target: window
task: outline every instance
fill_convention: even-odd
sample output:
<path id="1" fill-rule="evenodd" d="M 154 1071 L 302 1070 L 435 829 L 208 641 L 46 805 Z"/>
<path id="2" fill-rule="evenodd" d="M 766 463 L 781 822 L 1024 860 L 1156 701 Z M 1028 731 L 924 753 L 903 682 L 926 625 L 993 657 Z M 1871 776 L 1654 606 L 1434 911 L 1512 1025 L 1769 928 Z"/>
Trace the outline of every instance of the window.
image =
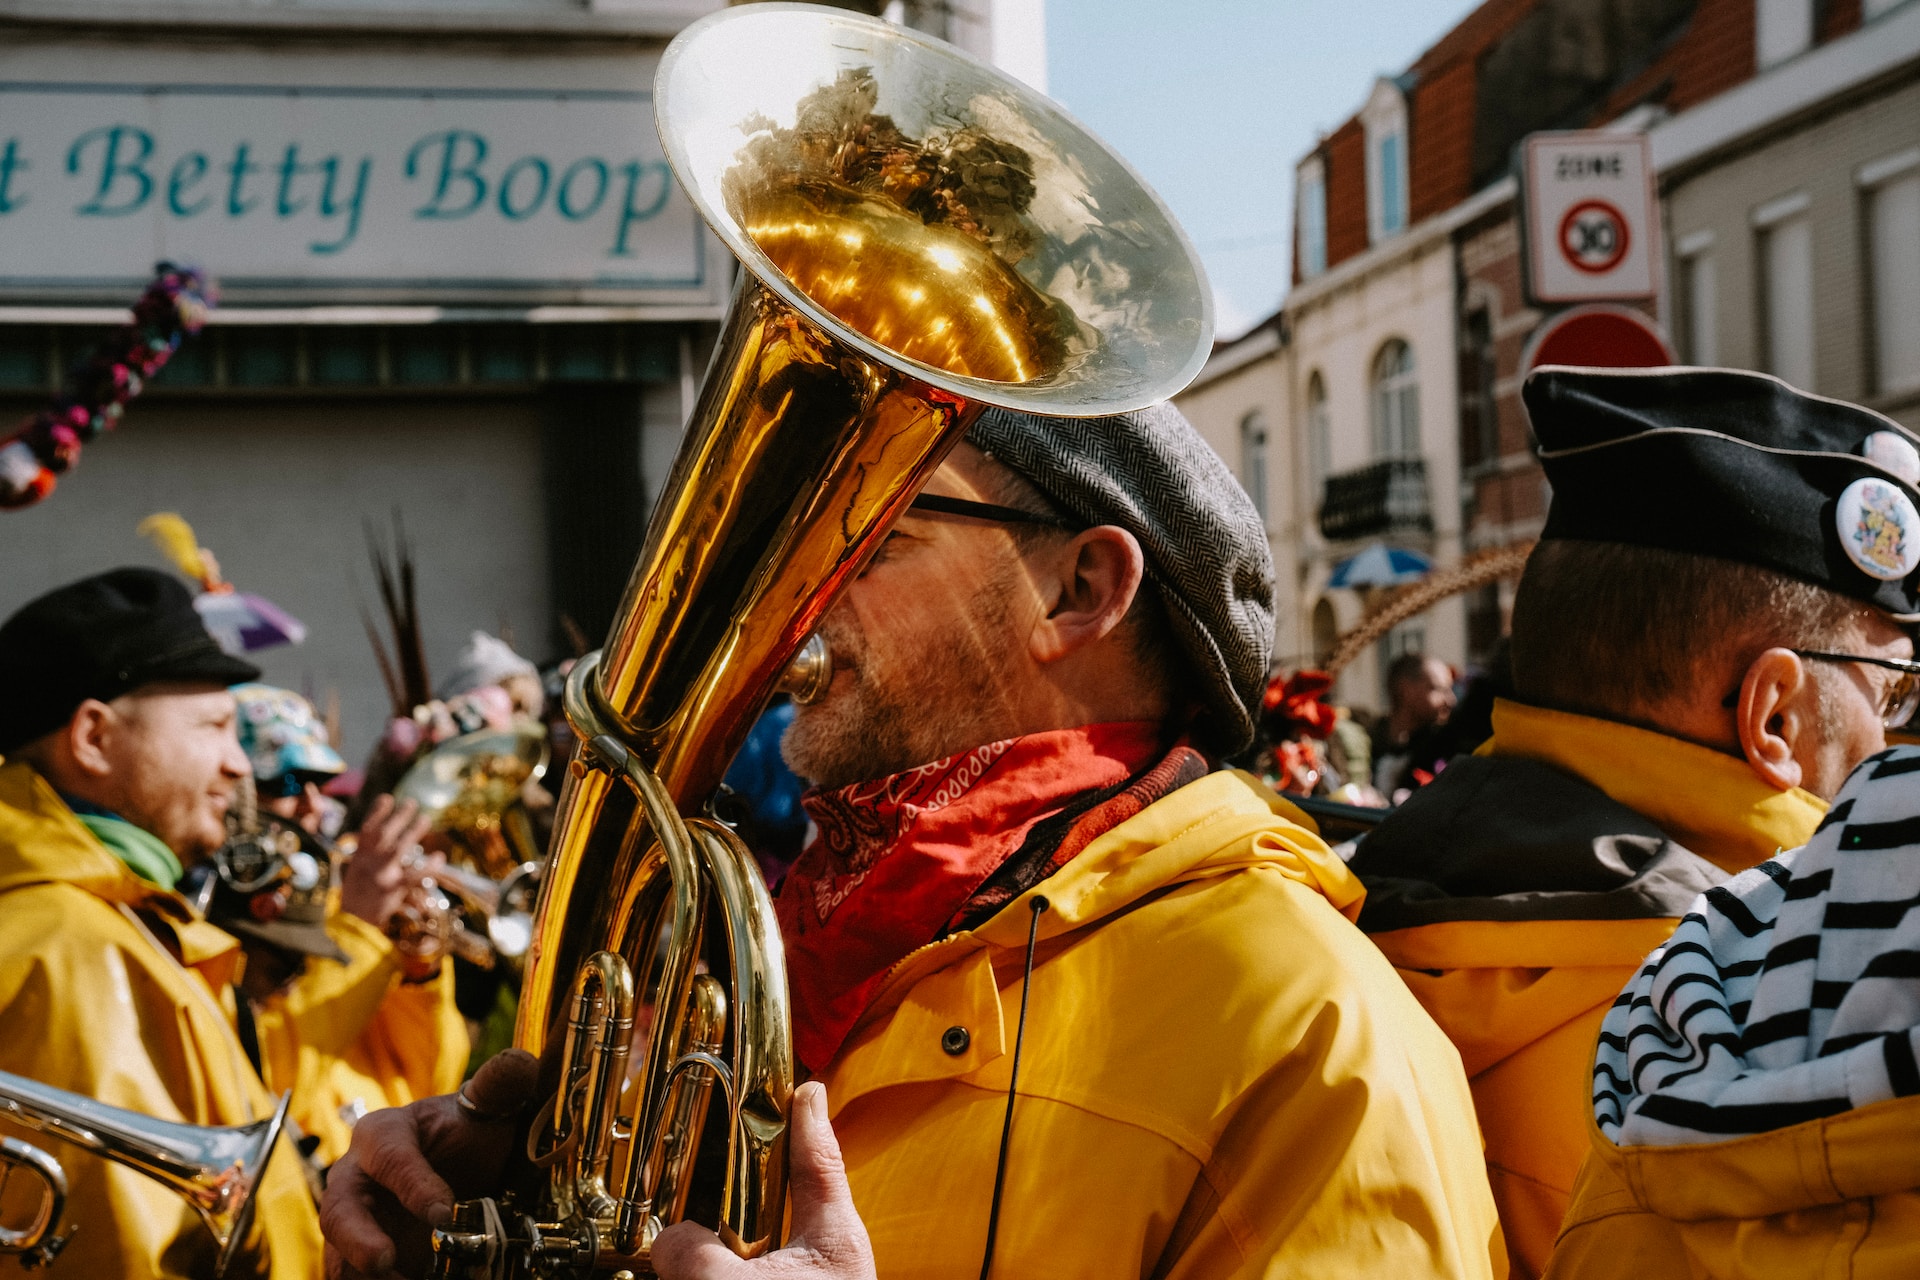
<path id="1" fill-rule="evenodd" d="M 1395 338 L 1386 344 L 1375 359 L 1373 375 L 1372 418 L 1374 452 L 1378 458 L 1408 458 L 1418 456 L 1420 451 L 1419 411 L 1417 377 L 1413 355 L 1407 343 Z"/>
<path id="2" fill-rule="evenodd" d="M 1685 359 L 1692 364 L 1710 366 L 1719 364 L 1716 261 L 1712 251 L 1715 240 L 1711 231 L 1681 237 L 1676 246 L 1679 263 L 1680 320 Z"/>
<path id="3" fill-rule="evenodd" d="M 1267 459 L 1268 431 L 1263 414 L 1256 410 L 1246 415 L 1240 422 L 1240 479 L 1263 523 L 1267 522 L 1269 515 L 1267 480 Z"/>
<path id="4" fill-rule="evenodd" d="M 1920 388 L 1920 148 L 1865 168 L 1860 177 L 1870 184 L 1866 202 L 1872 307 L 1875 388 L 1881 395 Z"/>
<path id="5" fill-rule="evenodd" d="M 1763 70 L 1801 53 L 1812 44 L 1814 33 L 1814 0 L 1756 0 L 1755 7 L 1757 65 Z"/>
<path id="6" fill-rule="evenodd" d="M 1338 628 L 1334 608 L 1329 600 L 1322 598 L 1315 605 L 1311 618 L 1313 663 L 1317 667 L 1325 668 L 1332 656 L 1338 641 Z"/>
<path id="7" fill-rule="evenodd" d="M 373 385 L 378 379 L 378 332 L 371 327 L 355 326 L 314 326 L 307 334 L 309 381 L 316 385 Z"/>
<path id="8" fill-rule="evenodd" d="M 1319 372 L 1315 371 L 1310 375 L 1307 388 L 1305 420 L 1308 446 L 1310 477 L 1315 490 L 1319 489 L 1332 469 L 1330 412 L 1324 380 Z"/>
<path id="9" fill-rule="evenodd" d="M 45 329 L 25 326 L 15 327 L 0 328 L 0 388 L 41 390 L 49 386 L 49 335 Z M 9 420 L 4 429 L 11 430 L 14 424 Z"/>
<path id="10" fill-rule="evenodd" d="M 291 329 L 246 326 L 234 328 L 227 337 L 228 379 L 231 385 L 250 387 L 290 385 L 294 382 L 295 367 L 296 335 Z"/>
<path id="11" fill-rule="evenodd" d="M 1316 156 L 1303 163 L 1298 170 L 1296 193 L 1299 267 L 1302 278 L 1313 278 L 1326 270 L 1326 199 L 1324 166 L 1320 158 Z"/>
<path id="12" fill-rule="evenodd" d="M 1402 154 L 1403 136 L 1395 131 L 1382 137 L 1377 142 L 1377 162 L 1380 181 L 1379 210 L 1379 226 L 1382 239 L 1404 229 L 1406 222 L 1403 161 Z"/>
<path id="13" fill-rule="evenodd" d="M 1807 197 L 1797 195 L 1770 202 L 1754 213 L 1759 238 L 1760 294 L 1764 361 L 1766 369 L 1798 388 L 1814 390 L 1812 243 Z"/>
<path id="14" fill-rule="evenodd" d="M 1459 366 L 1460 434 L 1461 460 L 1463 467 L 1471 467 L 1491 461 L 1498 455 L 1498 420 L 1494 386 L 1496 371 L 1492 318 L 1487 307 L 1478 307 L 1469 313 L 1462 328 Z"/>
<path id="15" fill-rule="evenodd" d="M 1370 242 L 1376 243 L 1402 231 L 1408 226 L 1407 119 L 1404 96 L 1392 80 L 1380 79 L 1361 114 L 1367 143 L 1367 186 Z"/>

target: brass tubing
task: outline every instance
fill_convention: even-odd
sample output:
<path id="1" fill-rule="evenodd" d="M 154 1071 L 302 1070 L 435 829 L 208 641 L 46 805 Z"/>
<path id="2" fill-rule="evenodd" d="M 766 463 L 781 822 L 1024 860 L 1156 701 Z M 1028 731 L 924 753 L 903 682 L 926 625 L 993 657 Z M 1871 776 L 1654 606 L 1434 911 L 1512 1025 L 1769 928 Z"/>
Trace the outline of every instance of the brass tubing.
<path id="1" fill-rule="evenodd" d="M 0 1138 L 0 1169 L 21 1168 L 43 1184 L 40 1203 L 32 1220 L 23 1227 L 14 1230 L 0 1225 L 0 1254 L 24 1254 L 23 1266 L 30 1267 L 48 1262 L 64 1243 L 55 1236 L 63 1216 L 68 1187 L 64 1169 L 55 1157 L 35 1146 L 10 1137 Z M 4 1187 L 6 1179 L 0 1174 L 0 1187 Z"/>
<path id="2" fill-rule="evenodd" d="M 619 1205 L 610 1246 L 615 1255 L 632 1255 L 643 1245 L 656 1187 L 647 1182 L 646 1136 L 657 1131 L 667 1100 L 669 1067 L 683 1052 L 687 1007 L 693 985 L 704 883 L 695 857 L 692 838 L 660 780 L 633 755 L 626 756 L 626 779 L 637 794 L 645 818 L 666 858 L 671 880 L 671 920 L 668 945 L 655 996 L 651 1035 L 648 1039 L 645 1067 L 637 1083 L 640 1095 L 634 1111 L 633 1140 L 627 1144 L 624 1167 L 616 1184 Z"/>
<path id="3" fill-rule="evenodd" d="M 784 1208 L 784 1174 L 789 1100 L 794 1083 L 788 987 L 774 907 L 756 858 L 728 827 L 706 818 L 689 823 L 699 843 L 730 948 L 732 1089 L 729 1097 L 732 1132 L 719 1235 L 742 1257 L 756 1257 L 777 1244 Z"/>
<path id="4" fill-rule="evenodd" d="M 725 1036 L 729 1001 L 719 981 L 707 974 L 695 976 L 682 1040 L 686 1052 L 674 1062 L 660 1130 L 645 1137 L 648 1150 L 647 1180 L 654 1185 L 652 1215 L 664 1225 L 678 1221 L 683 1214 L 717 1073 L 707 1064 L 720 1049 Z"/>
<path id="5" fill-rule="evenodd" d="M 590 1066 L 584 1082 L 583 1097 L 587 1110 L 582 1130 L 577 1175 L 584 1199 L 609 1201 L 605 1178 L 611 1155 L 614 1118 L 617 1112 L 619 1090 L 624 1080 L 634 1026 L 635 992 L 631 969 L 623 958 L 607 951 L 597 954 L 582 975 L 583 988 L 590 976 L 599 989 L 602 1005 L 595 1038 L 590 1048 Z M 598 1217 L 610 1204 L 594 1203 L 589 1215 Z"/>

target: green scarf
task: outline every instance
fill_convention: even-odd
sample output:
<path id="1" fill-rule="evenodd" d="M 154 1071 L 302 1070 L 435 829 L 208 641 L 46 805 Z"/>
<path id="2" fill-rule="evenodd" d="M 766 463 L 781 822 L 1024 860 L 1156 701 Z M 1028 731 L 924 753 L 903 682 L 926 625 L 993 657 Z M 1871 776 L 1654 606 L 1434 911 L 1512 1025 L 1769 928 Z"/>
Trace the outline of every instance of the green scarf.
<path id="1" fill-rule="evenodd" d="M 156 836 L 120 818 L 90 813 L 77 813 L 77 817 L 99 840 L 135 874 L 144 880 L 167 889 L 174 889 L 183 875 L 183 867 L 174 852 Z"/>

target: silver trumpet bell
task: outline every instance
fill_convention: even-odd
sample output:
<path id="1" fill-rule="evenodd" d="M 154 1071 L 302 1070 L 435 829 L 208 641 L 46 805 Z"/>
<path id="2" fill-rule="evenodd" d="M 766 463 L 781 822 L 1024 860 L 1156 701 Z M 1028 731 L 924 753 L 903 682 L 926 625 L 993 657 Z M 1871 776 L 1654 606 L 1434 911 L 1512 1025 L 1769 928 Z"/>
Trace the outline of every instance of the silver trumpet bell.
<path id="1" fill-rule="evenodd" d="M 246 1125 L 219 1127 L 165 1121 L 113 1106 L 21 1076 L 0 1071 L 0 1117 L 138 1171 L 173 1190 L 195 1210 L 220 1248 L 214 1278 L 224 1275 L 248 1232 L 257 1192 L 285 1120 L 291 1095 L 283 1095 L 272 1117 Z M 0 1147 L 0 1165 L 25 1170 L 44 1184 L 41 1209 L 26 1227 L 0 1233 L 0 1253 L 19 1253 L 27 1266 L 49 1263 L 71 1237 L 56 1235 L 67 1191 L 64 1171 L 52 1155 L 10 1137 Z"/>

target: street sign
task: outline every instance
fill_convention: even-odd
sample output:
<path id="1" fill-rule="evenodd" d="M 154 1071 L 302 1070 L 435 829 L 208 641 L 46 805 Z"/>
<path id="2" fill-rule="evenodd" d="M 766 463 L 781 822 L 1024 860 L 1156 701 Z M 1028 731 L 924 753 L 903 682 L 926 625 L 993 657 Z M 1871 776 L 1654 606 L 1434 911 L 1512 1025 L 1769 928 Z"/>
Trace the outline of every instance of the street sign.
<path id="1" fill-rule="evenodd" d="M 724 256 L 674 179 L 656 137 L 650 88 L 654 56 L 452 50 L 384 59 L 322 49 L 268 54 L 246 48 L 149 53 L 64 79 L 36 72 L 32 50 L 0 43 L 0 302 L 127 302 L 163 257 L 200 265 L 219 278 L 228 303 L 610 304 L 719 313 L 730 284 Z"/>
<path id="2" fill-rule="evenodd" d="M 1523 352 L 1522 372 L 1547 364 L 1616 368 L 1658 367 L 1678 362 L 1664 333 L 1650 316 L 1625 306 L 1588 305 L 1572 308 L 1551 318 L 1534 333 Z"/>
<path id="3" fill-rule="evenodd" d="M 1534 301 L 1544 303 L 1653 298 L 1658 288 L 1657 200 L 1648 142 L 1645 134 L 1589 131 L 1532 134 L 1523 145 L 1528 291 Z"/>

